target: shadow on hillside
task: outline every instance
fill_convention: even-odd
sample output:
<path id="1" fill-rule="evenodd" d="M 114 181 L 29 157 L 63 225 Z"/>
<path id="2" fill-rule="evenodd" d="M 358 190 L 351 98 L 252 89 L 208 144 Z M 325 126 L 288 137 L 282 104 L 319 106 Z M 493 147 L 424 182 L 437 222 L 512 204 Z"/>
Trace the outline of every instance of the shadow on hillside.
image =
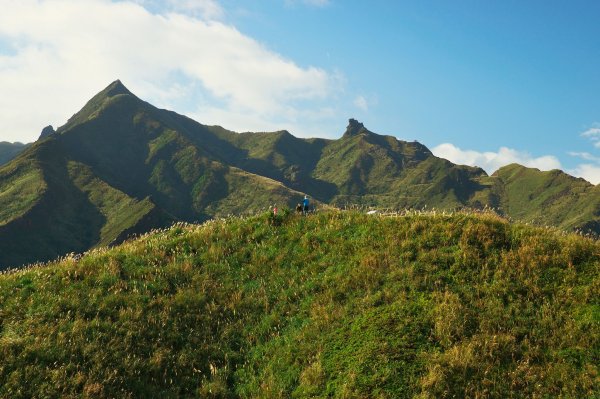
<path id="1" fill-rule="evenodd" d="M 0 269 L 21 266 L 28 263 L 48 261 L 71 252 L 81 253 L 100 242 L 100 232 L 106 221 L 105 217 L 89 200 L 86 194 L 74 185 L 69 176 L 64 158 L 61 162 L 47 162 L 48 165 L 60 165 L 44 169 L 44 178 L 48 187 L 41 200 L 24 216 L 0 228 Z M 40 158 L 61 156 L 55 152 L 57 146 L 48 146 L 48 149 L 40 154 Z"/>

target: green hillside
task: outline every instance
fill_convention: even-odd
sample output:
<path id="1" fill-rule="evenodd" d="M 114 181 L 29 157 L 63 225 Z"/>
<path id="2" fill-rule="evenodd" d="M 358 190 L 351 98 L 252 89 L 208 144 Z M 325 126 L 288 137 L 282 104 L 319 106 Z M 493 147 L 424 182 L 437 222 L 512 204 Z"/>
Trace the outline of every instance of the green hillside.
<path id="1" fill-rule="evenodd" d="M 268 177 L 252 174 L 223 159 L 228 151 L 237 153 L 241 151 L 218 136 L 219 129 L 206 127 L 185 117 L 156 108 L 133 95 L 117 80 L 94 97 L 76 114 L 53 134 L 31 146 L 16 159 L 0 168 L 0 269 L 40 261 L 46 261 L 70 252 L 82 252 L 95 247 L 120 242 L 128 236 L 168 225 L 175 221 L 203 221 L 215 216 L 256 211 L 275 204 L 292 206 L 305 195 Z"/>
<path id="2" fill-rule="evenodd" d="M 501 214 L 514 220 L 600 234 L 600 188 L 559 171 L 544 172 L 512 164 L 489 176 L 480 168 L 454 164 L 433 155 L 424 145 L 370 132 L 362 123 L 352 119 L 339 139 L 297 138 L 285 130 L 269 133 L 236 133 L 219 126 L 207 126 L 170 111 L 159 109 L 138 98 L 117 80 L 96 95 L 63 126 L 55 130 L 50 125 L 42 131 L 41 138 L 0 168 L 0 270 L 39 261 L 46 261 L 71 252 L 82 252 L 99 246 L 120 243 L 129 236 L 168 225 L 175 221 L 196 222 L 229 215 L 251 214 L 273 205 L 294 207 L 307 194 L 314 205 L 363 206 L 392 209 L 432 209 L 445 210 L 494 208 Z"/>
<path id="3" fill-rule="evenodd" d="M 304 217 L 291 214 L 219 220 L 199 225 L 179 224 L 109 249 L 94 250 L 79 258 L 0 275 L 0 398 L 171 398 L 194 397 L 235 398 L 476 398 L 592 398 L 600 396 L 600 243 L 576 235 L 508 223 L 493 214 L 419 214 L 382 217 L 331 211 Z"/>
<path id="4" fill-rule="evenodd" d="M 555 170 L 543 172 L 536 169 L 527 168 L 513 163 L 500 169 L 493 175 L 502 182 L 503 191 L 502 200 L 502 208 L 507 214 L 516 219 L 535 223 L 559 226 L 566 229 L 578 229 L 600 233 L 600 187 L 591 184 L 585 180 L 571 176 L 559 170 Z"/>

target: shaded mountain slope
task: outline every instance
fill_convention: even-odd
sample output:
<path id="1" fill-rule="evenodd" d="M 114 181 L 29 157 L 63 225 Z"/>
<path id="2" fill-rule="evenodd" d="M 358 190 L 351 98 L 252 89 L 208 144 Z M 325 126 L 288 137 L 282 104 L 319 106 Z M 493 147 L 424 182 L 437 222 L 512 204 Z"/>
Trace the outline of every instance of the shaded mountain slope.
<path id="1" fill-rule="evenodd" d="M 21 202 L 10 197 L 6 198 L 0 197 L 0 201 L 8 203 L 20 203 L 22 208 L 5 216 L 0 227 L 0 255 L 3 265 L 19 265 L 24 263 L 49 259 L 71 251 L 82 252 L 96 245 L 108 245 L 119 235 L 122 228 L 131 228 L 155 206 L 148 201 L 140 201 L 130 197 L 97 178 L 91 176 L 88 168 L 69 159 L 65 154 L 58 140 L 51 138 L 42 143 L 37 143 L 21 157 L 23 162 L 9 164 L 0 170 L 0 176 L 10 174 L 13 165 L 32 165 L 26 180 L 18 174 L 12 175 L 6 183 L 11 187 L 24 181 L 22 188 L 18 188 L 18 198 L 23 199 L 24 190 L 31 191 L 29 201 Z M 172 220 L 163 220 L 163 225 Z"/>
<path id="2" fill-rule="evenodd" d="M 598 375 L 600 360 L 599 305 L 600 244 L 590 239 L 507 222 L 493 215 L 418 215 L 407 217 L 375 217 L 345 212 L 324 212 L 311 216 L 231 218 L 202 225 L 178 225 L 107 250 L 95 250 L 78 260 L 71 258 L 46 266 L 0 276 L 0 355 L 0 396 L 14 398 L 112 397 L 329 398 L 454 398 L 458 397 L 513 398 L 549 397 L 592 398 L 600 394 Z"/>
<path id="3" fill-rule="evenodd" d="M 23 144 L 19 142 L 12 143 L 3 141 L 0 144 L 0 166 L 6 163 L 14 158 L 21 152 L 31 144 Z"/>
<path id="4" fill-rule="evenodd" d="M 68 252 L 81 252 L 96 246 L 119 242 L 129 234 L 139 233 L 180 220 L 205 220 L 212 216 L 262 209 L 272 203 L 291 205 L 304 195 L 273 180 L 246 172 L 221 160 L 228 143 L 201 125 L 177 114 L 158 109 L 138 99 L 117 81 L 98 94 L 54 134 L 36 143 L 17 159 L 0 169 L 0 267 L 50 259 Z"/>

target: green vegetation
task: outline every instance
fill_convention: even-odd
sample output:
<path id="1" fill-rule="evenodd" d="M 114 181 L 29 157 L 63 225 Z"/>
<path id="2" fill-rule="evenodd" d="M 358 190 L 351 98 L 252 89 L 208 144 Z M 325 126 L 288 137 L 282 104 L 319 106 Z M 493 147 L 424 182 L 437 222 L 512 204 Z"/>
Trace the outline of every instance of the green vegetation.
<path id="1" fill-rule="evenodd" d="M 98 245 L 105 246 L 113 243 L 122 232 L 132 227 L 156 206 L 147 198 L 141 201 L 131 198 L 95 177 L 89 167 L 75 162 L 69 162 L 68 167 L 69 173 L 74 183 L 82 192 L 86 193 L 90 201 L 101 213 L 105 219 L 104 223 L 100 231 L 100 236 Z"/>
<path id="2" fill-rule="evenodd" d="M 98 94 L 79 112 L 47 139 L 35 143 L 17 159 L 0 169 L 0 269 L 51 259 L 70 252 L 82 252 L 98 246 L 119 243 L 129 235 L 143 233 L 153 228 L 162 227 L 176 221 L 203 221 L 215 216 L 265 209 L 268 205 L 291 206 L 305 194 L 263 176 L 250 173 L 233 166 L 223 158 L 227 155 L 236 159 L 240 157 L 229 154 L 234 147 L 218 137 L 226 131 L 206 127 L 179 115 L 153 107 L 132 95 L 118 80 Z"/>
<path id="3" fill-rule="evenodd" d="M 436 157 L 424 145 L 374 133 L 352 118 L 342 137 L 336 140 L 296 138 L 287 131 L 268 133 L 236 133 L 217 126 L 206 126 L 173 112 L 159 109 L 137 98 L 118 80 L 95 96 L 63 126 L 55 132 L 31 145 L 13 160 L 0 168 L 0 270 L 38 261 L 46 261 L 70 252 L 82 252 L 100 245 L 119 243 L 128 236 L 164 226 L 176 221 L 197 222 L 232 214 L 249 214 L 273 205 L 293 207 L 307 194 L 317 203 L 343 207 L 347 205 L 394 209 L 432 209 L 445 210 L 494 208 L 498 213 L 514 220 L 600 235 L 600 188 L 559 171 L 544 172 L 511 164 L 489 177 L 481 168 L 458 165 Z"/>
<path id="4" fill-rule="evenodd" d="M 46 188 L 41 172 L 32 161 L 28 160 L 15 164 L 0 168 L 0 203 L 4 205 L 0 209 L 0 226 L 1 226 L 16 218 L 20 217 L 28 211 L 39 199 Z"/>
<path id="5" fill-rule="evenodd" d="M 0 397 L 21 398 L 117 397 L 175 398 L 184 397 L 247 398 L 414 398 L 474 397 L 485 398 L 591 398 L 600 396 L 600 243 L 581 236 L 506 222 L 493 214 L 411 214 L 403 216 L 375 216 L 333 211 L 302 217 L 286 211 L 276 217 L 270 214 L 246 218 L 230 218 L 197 225 L 179 224 L 109 249 L 95 249 L 79 260 L 71 259 L 0 275 Z"/>
<path id="6" fill-rule="evenodd" d="M 501 181 L 504 192 L 502 196 L 502 207 L 508 215 L 519 220 L 558 226 L 568 229 L 582 229 L 600 233 L 598 227 L 592 224 L 597 223 L 600 207 L 600 188 L 592 185 L 583 179 L 573 177 L 559 170 L 542 172 L 536 169 L 527 168 L 516 164 L 512 164 L 498 170 L 493 176 Z"/>

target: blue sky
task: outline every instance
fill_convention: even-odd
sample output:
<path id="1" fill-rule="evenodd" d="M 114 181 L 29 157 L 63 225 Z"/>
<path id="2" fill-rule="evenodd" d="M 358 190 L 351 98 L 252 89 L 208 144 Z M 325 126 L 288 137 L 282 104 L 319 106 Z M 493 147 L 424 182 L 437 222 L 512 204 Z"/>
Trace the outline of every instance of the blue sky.
<path id="1" fill-rule="evenodd" d="M 424 143 L 438 155 L 459 163 L 476 164 L 491 172 L 501 165 L 514 161 L 543 169 L 558 167 L 596 183 L 600 182 L 600 29 L 600 1 L 442 1 L 264 0 L 76 0 L 0 0 L 4 16 L 0 16 L 0 87 L 0 140 L 32 141 L 46 124 L 62 125 L 89 97 L 118 77 L 136 94 L 155 104 L 190 116 L 205 124 L 218 124 L 237 131 L 286 129 L 298 136 L 340 137 L 350 116 L 359 119 L 372 131 Z"/>

